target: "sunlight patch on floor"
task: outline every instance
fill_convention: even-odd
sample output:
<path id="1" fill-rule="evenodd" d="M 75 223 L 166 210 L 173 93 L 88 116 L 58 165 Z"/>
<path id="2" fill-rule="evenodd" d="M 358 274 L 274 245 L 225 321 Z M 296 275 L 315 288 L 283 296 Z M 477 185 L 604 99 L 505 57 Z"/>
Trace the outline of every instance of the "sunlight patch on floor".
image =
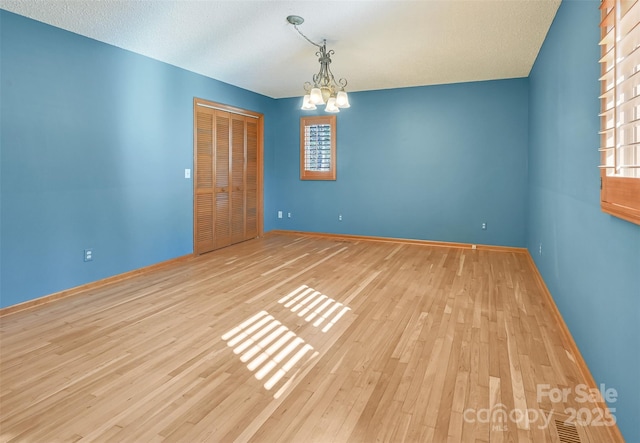
<path id="1" fill-rule="evenodd" d="M 265 389 L 270 390 L 310 351 L 314 348 L 265 311 L 260 312 L 246 320 L 220 337 L 233 349 L 235 355 L 240 355 L 240 359 L 254 375 L 257 380 L 262 380 L 271 374 L 271 376 L 264 384 Z"/>
<path id="2" fill-rule="evenodd" d="M 316 351 L 308 357 L 309 353 L 315 350 L 312 346 L 265 310 L 262 310 L 221 336 L 226 343 L 254 375 L 257 380 L 265 379 L 264 388 L 270 390 L 307 356 L 307 362 L 320 354 Z M 306 285 L 302 285 L 277 301 L 299 317 L 304 317 L 305 321 L 316 327 L 325 326 L 320 330 L 326 334 L 351 308 Z M 300 367 L 273 396 L 278 398 L 299 372 Z"/>
<path id="3" fill-rule="evenodd" d="M 334 312 L 337 312 L 334 317 L 329 320 L 327 324 L 323 327 L 322 332 L 326 332 L 333 327 L 342 316 L 351 309 L 339 302 L 311 288 L 306 285 L 302 285 L 278 301 L 278 303 L 282 304 L 301 317 L 306 316 L 305 321 L 310 322 L 318 317 L 313 326 L 318 327 L 328 320 Z"/>

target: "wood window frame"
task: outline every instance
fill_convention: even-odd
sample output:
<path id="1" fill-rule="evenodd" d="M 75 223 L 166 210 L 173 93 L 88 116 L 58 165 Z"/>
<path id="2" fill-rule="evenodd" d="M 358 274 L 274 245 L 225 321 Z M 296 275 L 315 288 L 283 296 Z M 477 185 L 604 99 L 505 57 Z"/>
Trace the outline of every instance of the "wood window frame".
<path id="1" fill-rule="evenodd" d="M 624 38 L 635 32 L 636 39 L 640 25 L 640 4 L 627 2 L 632 7 L 623 9 L 620 0 L 603 0 L 600 5 L 601 13 L 600 29 L 601 33 L 601 69 L 600 144 L 601 160 L 600 164 L 601 186 L 600 198 L 602 211 L 636 224 L 640 224 L 640 172 L 635 172 L 629 176 L 620 173 L 621 170 L 638 167 L 640 159 L 636 159 L 633 166 L 626 166 L 620 158 L 624 149 L 640 149 L 633 146 L 640 142 L 640 119 L 635 122 L 625 121 L 624 112 L 631 113 L 630 105 L 636 108 L 633 112 L 636 118 L 640 117 L 640 109 L 634 102 L 640 99 L 640 82 L 633 83 L 634 92 L 629 95 L 627 80 L 636 75 L 640 75 L 640 69 L 635 61 L 638 54 L 628 53 L 629 48 L 625 48 Z M 630 123 L 634 126 L 635 135 L 625 141 L 621 128 L 628 131 Z M 640 39 L 636 43 L 632 38 L 633 50 L 640 51 Z M 622 26 L 622 16 L 627 20 Z"/>
<path id="2" fill-rule="evenodd" d="M 328 116 L 317 116 L 301 117 L 300 122 L 300 180 L 337 180 L 336 167 L 336 140 L 337 136 L 336 127 L 336 115 Z M 310 170 L 306 167 L 308 151 L 307 149 L 306 138 L 307 127 L 318 125 L 330 125 L 330 153 L 329 170 L 324 171 Z"/>

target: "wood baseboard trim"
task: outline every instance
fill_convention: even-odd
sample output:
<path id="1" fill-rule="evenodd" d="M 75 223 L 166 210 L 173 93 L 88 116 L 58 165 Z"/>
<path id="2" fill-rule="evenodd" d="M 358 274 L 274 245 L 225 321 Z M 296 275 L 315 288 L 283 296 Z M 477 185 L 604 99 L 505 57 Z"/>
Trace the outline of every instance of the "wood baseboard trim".
<path id="1" fill-rule="evenodd" d="M 557 325 L 559 326 L 563 340 L 576 361 L 576 364 L 584 380 L 590 389 L 600 390 L 575 342 L 543 278 L 536 265 L 531 253 L 527 250 L 527 257 L 538 285 L 545 296 L 547 302 L 551 308 Z M 616 423 L 614 426 L 607 426 L 612 437 L 612 441 L 621 442 L 625 441 Z M 598 406 L 604 409 L 609 406 L 603 402 L 599 402 Z"/>
<path id="2" fill-rule="evenodd" d="M 429 246 L 468 249 L 473 249 L 474 244 L 413 239 L 409 239 L 389 237 L 384 237 L 344 234 L 324 233 L 302 231 L 282 230 L 273 230 L 265 233 L 265 236 L 272 235 L 294 235 L 314 237 L 346 241 L 369 241 L 408 244 Z M 525 248 L 477 244 L 475 245 L 477 250 L 524 253 L 529 251 Z"/>
<path id="3" fill-rule="evenodd" d="M 8 315 L 37 307 L 64 298 L 79 294 L 85 291 L 123 280 L 164 267 L 193 258 L 193 254 L 188 254 L 140 268 L 74 287 L 13 305 L 0 309 L 0 318 Z"/>

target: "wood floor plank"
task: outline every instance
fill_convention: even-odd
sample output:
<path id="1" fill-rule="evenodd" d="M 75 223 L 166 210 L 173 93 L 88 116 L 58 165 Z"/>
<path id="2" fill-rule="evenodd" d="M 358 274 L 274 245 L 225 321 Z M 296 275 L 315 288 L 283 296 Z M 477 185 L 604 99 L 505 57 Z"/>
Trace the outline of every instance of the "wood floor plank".
<path id="1" fill-rule="evenodd" d="M 439 442 L 558 441 L 555 424 L 514 420 L 515 414 L 562 414 L 570 408 L 586 407 L 572 398 L 559 402 L 538 395 L 537 387 L 572 388 L 585 382 L 525 253 L 466 249 L 414 244 L 277 234 L 177 262 L 0 318 L 0 441 L 142 441 L 369 442 L 374 441 Z M 616 441 L 609 427 L 584 426 L 578 430 L 584 441 Z"/>

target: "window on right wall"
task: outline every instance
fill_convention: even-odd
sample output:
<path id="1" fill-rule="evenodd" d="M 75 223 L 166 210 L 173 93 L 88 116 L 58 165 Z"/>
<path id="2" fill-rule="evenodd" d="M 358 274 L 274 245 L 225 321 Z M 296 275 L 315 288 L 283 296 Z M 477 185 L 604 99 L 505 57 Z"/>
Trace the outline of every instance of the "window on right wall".
<path id="1" fill-rule="evenodd" d="M 640 3 L 635 0 L 603 0 L 600 7 L 601 11 L 601 80 L 600 146 L 601 160 L 601 208 L 605 212 L 640 225 Z"/>

